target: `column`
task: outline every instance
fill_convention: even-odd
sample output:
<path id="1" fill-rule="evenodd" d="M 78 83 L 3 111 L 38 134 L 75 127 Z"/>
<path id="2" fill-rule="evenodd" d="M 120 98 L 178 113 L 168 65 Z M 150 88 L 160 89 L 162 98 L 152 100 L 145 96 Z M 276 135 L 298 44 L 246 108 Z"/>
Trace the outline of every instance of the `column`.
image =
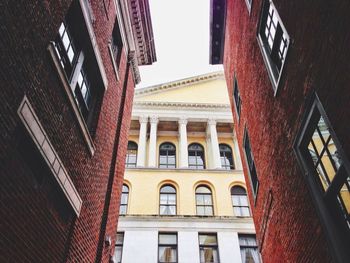
<path id="1" fill-rule="evenodd" d="M 180 157 L 179 168 L 188 168 L 188 151 L 187 134 L 187 130 L 186 126 L 187 124 L 187 120 L 186 118 L 182 118 L 178 120 L 179 126 L 179 137 L 180 153 Z"/>
<path id="2" fill-rule="evenodd" d="M 207 133 L 209 133 L 210 139 L 210 145 L 212 156 L 212 168 L 217 169 L 221 169 L 221 163 L 219 147 L 218 139 L 217 135 L 216 124 L 216 120 L 212 119 L 210 119 L 208 120 Z"/>
<path id="3" fill-rule="evenodd" d="M 146 148 L 146 144 L 147 128 L 148 117 L 146 116 L 141 116 L 139 119 L 140 124 L 139 139 L 138 149 L 137 160 L 137 167 L 145 167 Z"/>
<path id="4" fill-rule="evenodd" d="M 150 119 L 150 126 L 151 124 L 150 133 L 150 139 L 148 153 L 148 166 L 151 167 L 156 167 L 156 149 L 157 137 L 157 133 L 158 117 L 156 116 L 152 116 Z"/>

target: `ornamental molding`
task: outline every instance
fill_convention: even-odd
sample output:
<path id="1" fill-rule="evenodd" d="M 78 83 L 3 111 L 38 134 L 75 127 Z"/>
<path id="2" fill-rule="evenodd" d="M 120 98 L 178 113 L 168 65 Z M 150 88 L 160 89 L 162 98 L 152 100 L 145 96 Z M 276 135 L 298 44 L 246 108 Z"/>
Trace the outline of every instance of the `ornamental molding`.
<path id="1" fill-rule="evenodd" d="M 230 106 L 229 104 L 225 104 L 203 103 L 196 103 L 174 102 L 165 102 L 143 101 L 134 101 L 133 108 L 133 110 L 142 109 L 173 109 L 180 110 L 178 109 L 201 110 L 207 110 L 226 111 L 224 112 L 229 111 L 230 113 Z"/>
<path id="2" fill-rule="evenodd" d="M 154 94 L 162 92 L 168 90 L 176 89 L 184 87 L 191 86 L 213 80 L 220 79 L 224 79 L 224 72 L 222 71 L 216 71 L 218 72 L 207 73 L 209 74 L 204 74 L 188 78 L 178 80 L 152 86 L 138 89 L 135 89 L 135 98 L 140 97 L 152 94 Z"/>

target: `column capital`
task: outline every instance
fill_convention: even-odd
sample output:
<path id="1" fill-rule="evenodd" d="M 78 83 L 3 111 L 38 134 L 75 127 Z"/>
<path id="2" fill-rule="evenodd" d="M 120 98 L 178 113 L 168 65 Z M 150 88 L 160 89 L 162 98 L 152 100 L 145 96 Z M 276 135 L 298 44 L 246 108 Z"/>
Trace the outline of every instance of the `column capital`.
<path id="1" fill-rule="evenodd" d="M 210 120 L 209 118 L 207 122 L 208 124 L 209 125 L 216 125 L 217 121 L 215 119 L 210 118 Z"/>
<path id="2" fill-rule="evenodd" d="M 152 124 L 156 124 L 160 121 L 159 120 L 158 116 L 154 115 L 150 117 L 150 123 Z"/>
<path id="3" fill-rule="evenodd" d="M 186 117 L 182 117 L 178 119 L 178 123 L 181 124 L 186 125 L 188 123 L 188 119 Z"/>
<path id="4" fill-rule="evenodd" d="M 147 123 L 148 121 L 148 117 L 144 115 L 139 117 L 139 122 L 142 123 Z"/>

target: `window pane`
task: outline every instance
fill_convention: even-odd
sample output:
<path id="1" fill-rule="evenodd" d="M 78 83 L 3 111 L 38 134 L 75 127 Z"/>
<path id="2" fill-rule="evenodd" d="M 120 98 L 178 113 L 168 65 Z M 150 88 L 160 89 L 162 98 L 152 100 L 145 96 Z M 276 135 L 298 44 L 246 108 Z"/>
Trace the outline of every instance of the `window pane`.
<path id="1" fill-rule="evenodd" d="M 174 249 L 170 247 L 159 247 L 159 261 L 162 262 L 176 262 L 177 255 L 176 254 L 176 249 Z"/>
<path id="2" fill-rule="evenodd" d="M 201 245 L 216 245 L 217 243 L 217 239 L 216 235 L 211 234 L 211 235 L 200 234 L 199 237 L 200 246 Z"/>
<path id="3" fill-rule="evenodd" d="M 211 194 L 211 191 L 209 190 L 210 189 L 204 186 L 199 186 L 201 187 L 197 187 L 196 192 L 197 193 L 206 193 Z"/>
<path id="4" fill-rule="evenodd" d="M 173 194 L 169 194 L 168 197 L 168 204 L 176 204 L 176 196 Z"/>
<path id="5" fill-rule="evenodd" d="M 160 208 L 160 215 L 167 215 L 167 206 L 161 205 Z"/>
<path id="6" fill-rule="evenodd" d="M 211 207 L 206 206 L 205 209 L 205 215 L 211 216 L 212 214 L 213 216 L 213 208 Z"/>
<path id="7" fill-rule="evenodd" d="M 68 48 L 70 44 L 70 42 L 67 32 L 65 32 L 62 38 L 62 41 L 66 50 L 68 50 Z"/>
<path id="8" fill-rule="evenodd" d="M 72 48 L 70 47 L 67 53 L 68 57 L 70 62 L 72 63 L 74 58 L 74 52 Z"/>
<path id="9" fill-rule="evenodd" d="M 203 196 L 204 198 L 204 204 L 207 205 L 211 205 L 212 203 L 211 195 L 205 195 Z"/>
<path id="10" fill-rule="evenodd" d="M 205 215 L 205 211 L 203 206 L 197 206 L 197 215 Z"/>
<path id="11" fill-rule="evenodd" d="M 248 207 L 242 207 L 241 211 L 242 209 L 242 213 L 241 216 L 249 217 L 250 216 L 250 212 Z"/>
<path id="12" fill-rule="evenodd" d="M 341 187 L 340 193 L 338 194 L 338 198 L 340 206 L 343 212 L 345 220 L 347 224 L 349 229 L 350 229 L 350 189 L 349 182 L 347 182 Z M 349 177 L 348 180 L 349 181 Z"/>
<path id="13" fill-rule="evenodd" d="M 176 215 L 176 206 L 169 206 L 170 213 L 168 214 L 171 215 Z"/>
<path id="14" fill-rule="evenodd" d="M 119 214 L 122 215 L 126 215 L 126 213 L 127 207 L 125 205 L 121 205 L 120 207 Z"/>
<path id="15" fill-rule="evenodd" d="M 177 238 L 176 234 L 159 234 L 159 244 L 175 244 L 176 246 L 177 242 Z"/>
<path id="16" fill-rule="evenodd" d="M 122 251 L 122 247 L 117 246 L 116 248 L 115 246 L 115 249 L 113 257 L 114 262 L 119 263 L 121 262 Z"/>
<path id="17" fill-rule="evenodd" d="M 243 216 L 241 211 L 240 207 L 234 207 L 234 215 L 237 216 Z"/>
<path id="18" fill-rule="evenodd" d="M 196 197 L 196 204 L 199 205 L 204 205 L 204 196 L 199 194 L 197 194 Z"/>
<path id="19" fill-rule="evenodd" d="M 128 198 L 128 194 L 122 194 L 121 199 L 121 204 L 127 204 Z"/>
<path id="20" fill-rule="evenodd" d="M 116 244 L 123 244 L 124 238 L 124 233 L 117 233 L 116 240 Z"/>

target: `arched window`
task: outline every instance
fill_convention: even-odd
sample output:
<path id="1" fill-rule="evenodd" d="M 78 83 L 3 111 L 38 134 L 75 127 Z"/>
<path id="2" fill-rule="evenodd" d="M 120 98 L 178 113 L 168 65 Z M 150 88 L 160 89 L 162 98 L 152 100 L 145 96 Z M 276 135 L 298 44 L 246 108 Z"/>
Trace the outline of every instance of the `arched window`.
<path id="1" fill-rule="evenodd" d="M 248 201 L 246 190 L 242 187 L 238 186 L 233 186 L 231 189 L 231 197 L 233 206 L 234 214 L 235 216 L 248 217 L 250 216 L 250 213 Z"/>
<path id="2" fill-rule="evenodd" d="M 212 195 L 211 191 L 207 186 L 201 185 L 196 188 L 196 209 L 197 215 L 204 215 L 209 216 L 213 215 L 213 208 Z"/>
<path id="3" fill-rule="evenodd" d="M 164 185 L 160 190 L 160 206 L 159 211 L 160 215 L 176 215 L 176 190 L 173 186 L 169 185 Z"/>
<path id="4" fill-rule="evenodd" d="M 196 169 L 205 169 L 205 162 L 204 153 L 204 149 L 200 144 L 194 143 L 192 144 L 190 144 L 188 148 L 188 156 L 189 168 Z"/>
<path id="5" fill-rule="evenodd" d="M 123 184 L 120 205 L 119 215 L 126 215 L 127 211 L 128 202 L 129 188 L 127 185 Z"/>
<path id="6" fill-rule="evenodd" d="M 221 163 L 222 168 L 228 170 L 236 168 L 234 166 L 232 151 L 231 147 L 225 144 L 219 144 L 220 155 Z"/>
<path id="7" fill-rule="evenodd" d="M 174 145 L 170 143 L 164 143 L 160 145 L 159 152 L 159 168 L 176 168 L 176 149 Z"/>
<path id="8" fill-rule="evenodd" d="M 125 163 L 126 167 L 136 167 L 137 161 L 137 153 L 138 147 L 136 143 L 131 141 L 128 142 L 126 158 Z"/>

